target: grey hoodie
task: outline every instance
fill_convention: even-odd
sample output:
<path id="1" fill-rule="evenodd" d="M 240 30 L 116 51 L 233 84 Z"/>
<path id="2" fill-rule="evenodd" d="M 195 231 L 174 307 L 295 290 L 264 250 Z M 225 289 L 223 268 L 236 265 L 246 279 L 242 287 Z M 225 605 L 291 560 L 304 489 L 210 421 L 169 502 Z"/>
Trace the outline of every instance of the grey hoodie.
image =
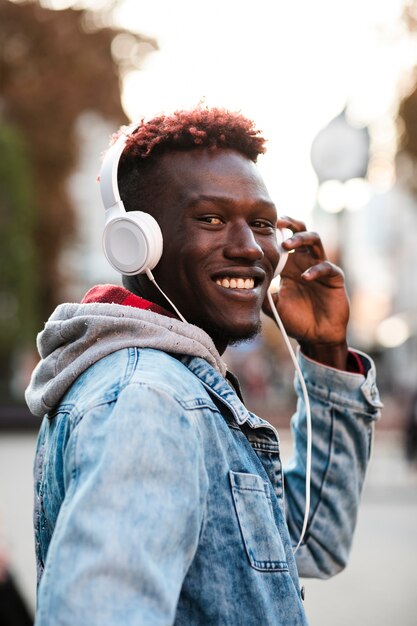
<path id="1" fill-rule="evenodd" d="M 172 354 L 202 357 L 224 377 L 226 373 L 226 367 L 208 334 L 196 326 L 146 310 L 124 305 L 103 303 L 66 303 L 58 306 L 47 322 L 43 331 L 38 334 L 37 345 L 41 359 L 33 372 L 25 397 L 29 409 L 35 415 L 41 417 L 55 408 L 72 383 L 89 367 L 100 359 L 120 349 L 131 347 L 159 349 Z"/>

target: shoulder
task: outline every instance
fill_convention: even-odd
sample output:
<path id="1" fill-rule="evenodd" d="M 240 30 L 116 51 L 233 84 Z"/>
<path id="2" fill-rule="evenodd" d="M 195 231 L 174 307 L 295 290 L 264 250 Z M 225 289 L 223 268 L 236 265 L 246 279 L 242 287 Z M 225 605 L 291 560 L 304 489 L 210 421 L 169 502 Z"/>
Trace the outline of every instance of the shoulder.
<path id="1" fill-rule="evenodd" d="M 79 409 L 84 412 L 92 406 L 116 401 L 124 389 L 129 386 L 137 389 L 137 401 L 139 401 L 145 387 L 157 390 L 183 405 L 188 403 L 188 399 L 207 395 L 206 390 L 197 377 L 179 359 L 164 351 L 147 348 L 127 348 L 115 352 L 99 360 L 79 377 L 65 397 L 65 403 L 76 403 Z"/>
<path id="2" fill-rule="evenodd" d="M 159 389 L 163 389 L 167 392 L 182 396 L 191 389 L 195 392 L 200 389 L 204 389 L 200 381 L 180 359 L 168 353 L 162 351 L 151 349 L 138 349 L 136 352 L 137 361 L 129 383 L 137 383 L 146 384 L 151 386 L 156 385 Z"/>

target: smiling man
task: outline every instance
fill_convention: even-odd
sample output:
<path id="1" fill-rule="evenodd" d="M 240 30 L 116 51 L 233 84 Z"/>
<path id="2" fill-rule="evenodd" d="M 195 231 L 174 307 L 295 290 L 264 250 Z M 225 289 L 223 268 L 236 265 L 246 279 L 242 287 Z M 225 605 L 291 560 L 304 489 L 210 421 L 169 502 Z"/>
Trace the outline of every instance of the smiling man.
<path id="1" fill-rule="evenodd" d="M 231 149 L 211 151 L 205 147 L 186 152 L 177 150 L 161 155 L 158 160 L 158 176 L 164 181 L 163 188 L 153 201 L 151 211 L 161 227 L 164 243 L 163 261 L 156 266 L 154 273 L 157 282 L 166 290 L 167 294 L 177 305 L 187 321 L 205 330 L 213 340 L 219 352 L 223 352 L 231 340 L 248 339 L 259 330 L 261 307 L 278 261 L 278 253 L 275 234 L 277 218 L 276 209 L 254 163 L 245 156 Z M 134 291 L 165 307 L 166 302 L 149 281 L 147 276 L 125 279 L 125 285 Z M 134 205 L 134 201 L 127 199 L 127 206 Z"/>
<path id="2" fill-rule="evenodd" d="M 39 436 L 35 467 L 35 530 L 39 588 L 36 624 L 40 626 L 117 625 L 250 625 L 299 626 L 307 624 L 299 576 L 330 577 L 345 567 L 351 545 L 370 448 L 372 427 L 380 408 L 373 365 L 367 356 L 347 348 L 348 302 L 341 270 L 327 260 L 319 237 L 297 220 L 279 217 L 255 163 L 266 143 L 251 121 L 228 111 L 201 107 L 143 121 L 127 139 L 116 175 L 125 210 L 149 213 L 159 224 L 163 242 L 162 256 L 152 272 L 133 274 L 122 277 L 124 286 L 102 285 L 91 288 L 80 304 L 60 304 L 37 339 L 42 360 L 34 371 L 26 398 L 33 413 L 44 417 Z M 294 235 L 282 245 L 290 254 L 275 301 L 288 333 L 300 343 L 299 359 L 311 403 L 314 436 L 313 445 L 310 516 L 302 544 L 294 550 L 300 536 L 305 508 L 306 412 L 299 382 L 295 385 L 300 398 L 293 419 L 294 457 L 283 475 L 276 430 L 245 407 L 237 383 L 220 356 L 228 345 L 250 338 L 260 330 L 261 309 L 271 314 L 265 299 L 280 256 L 276 235 L 276 227 L 291 229 Z"/>

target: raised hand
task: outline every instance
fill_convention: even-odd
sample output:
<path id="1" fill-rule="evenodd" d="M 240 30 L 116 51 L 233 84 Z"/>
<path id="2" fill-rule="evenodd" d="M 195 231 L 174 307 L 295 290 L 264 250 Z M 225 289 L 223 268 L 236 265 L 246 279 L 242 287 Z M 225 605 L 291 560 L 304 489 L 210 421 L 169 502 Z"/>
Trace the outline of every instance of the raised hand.
<path id="1" fill-rule="evenodd" d="M 282 274 L 279 289 L 273 296 L 278 312 L 289 335 L 298 341 L 304 354 L 320 362 L 341 369 L 345 369 L 347 356 L 346 329 L 349 317 L 349 304 L 342 270 L 327 259 L 320 237 L 317 233 L 308 231 L 304 223 L 289 217 L 283 217 L 278 220 L 276 227 L 290 229 L 293 233 L 292 237 L 283 243 L 283 248 L 291 253 Z M 265 314 L 272 316 L 269 305 L 266 299 L 263 308 Z"/>

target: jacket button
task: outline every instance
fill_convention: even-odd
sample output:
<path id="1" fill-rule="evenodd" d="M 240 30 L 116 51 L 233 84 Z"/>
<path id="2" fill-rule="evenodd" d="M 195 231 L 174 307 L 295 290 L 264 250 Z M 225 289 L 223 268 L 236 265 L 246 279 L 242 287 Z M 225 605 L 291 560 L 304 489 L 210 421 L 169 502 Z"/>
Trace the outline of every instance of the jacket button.
<path id="1" fill-rule="evenodd" d="M 305 588 L 303 585 L 300 590 L 302 600 L 304 601 L 305 599 Z"/>

